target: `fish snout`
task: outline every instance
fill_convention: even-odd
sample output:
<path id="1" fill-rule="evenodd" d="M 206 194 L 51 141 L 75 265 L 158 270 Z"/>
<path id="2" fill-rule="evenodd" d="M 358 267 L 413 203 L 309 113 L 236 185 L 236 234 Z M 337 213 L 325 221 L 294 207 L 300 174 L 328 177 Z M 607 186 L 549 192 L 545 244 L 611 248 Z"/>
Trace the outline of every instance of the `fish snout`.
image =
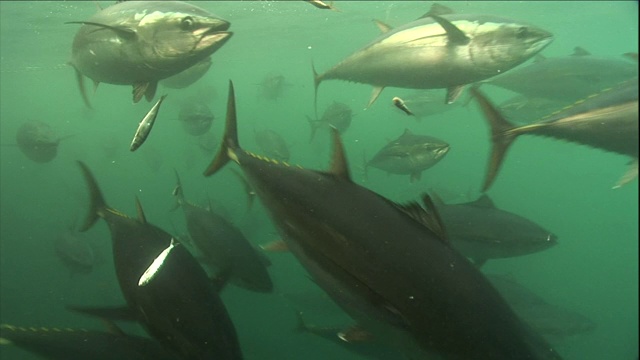
<path id="1" fill-rule="evenodd" d="M 446 155 L 450 149 L 450 145 L 449 144 L 445 144 L 435 150 L 435 157 L 436 159 L 440 159 Z"/>
<path id="2" fill-rule="evenodd" d="M 526 34 L 527 32 L 526 40 L 529 44 L 529 53 L 534 54 L 540 51 L 550 44 L 554 40 L 554 36 L 552 33 L 537 27 L 529 26 L 531 27 L 527 27 Z"/>
<path id="3" fill-rule="evenodd" d="M 546 242 L 549 246 L 553 246 L 557 244 L 558 243 L 557 239 L 558 239 L 557 235 L 556 235 L 552 233 L 548 233 L 546 240 Z"/>
<path id="4" fill-rule="evenodd" d="M 196 47 L 196 51 L 202 51 L 209 50 L 211 53 L 214 52 L 221 47 L 230 39 L 234 32 L 220 31 L 214 28 L 210 28 L 205 32 L 201 36 L 201 37 Z"/>

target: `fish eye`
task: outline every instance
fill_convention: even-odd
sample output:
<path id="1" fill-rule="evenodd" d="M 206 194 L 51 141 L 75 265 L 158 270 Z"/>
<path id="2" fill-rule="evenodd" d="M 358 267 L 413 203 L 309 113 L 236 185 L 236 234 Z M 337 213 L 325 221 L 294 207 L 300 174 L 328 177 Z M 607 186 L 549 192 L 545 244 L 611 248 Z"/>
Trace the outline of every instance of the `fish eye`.
<path id="1" fill-rule="evenodd" d="M 516 37 L 520 39 L 527 37 L 529 34 L 529 29 L 526 27 L 520 27 L 516 32 Z"/>
<path id="2" fill-rule="evenodd" d="M 192 29 L 195 23 L 194 19 L 190 16 L 186 16 L 181 20 L 181 24 L 180 25 L 183 30 L 188 30 Z"/>

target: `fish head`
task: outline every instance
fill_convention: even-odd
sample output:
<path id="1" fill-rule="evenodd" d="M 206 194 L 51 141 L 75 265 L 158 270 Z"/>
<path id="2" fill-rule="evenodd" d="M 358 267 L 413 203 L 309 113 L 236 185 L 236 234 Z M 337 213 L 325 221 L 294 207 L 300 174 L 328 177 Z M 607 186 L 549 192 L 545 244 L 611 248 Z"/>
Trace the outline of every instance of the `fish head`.
<path id="1" fill-rule="evenodd" d="M 210 128 L 214 119 L 214 115 L 208 106 L 202 103 L 187 102 L 180 110 L 178 117 L 185 131 L 191 135 L 196 136 L 206 133 Z"/>
<path id="2" fill-rule="evenodd" d="M 433 166 L 443 158 L 448 152 L 450 148 L 449 144 L 435 138 L 432 140 L 426 141 L 412 146 L 411 157 L 414 163 L 422 168 L 427 168 Z"/>
<path id="3" fill-rule="evenodd" d="M 136 32 L 139 37 L 138 47 L 148 67 L 159 69 L 171 69 L 171 75 L 189 68 L 202 61 L 212 54 L 228 41 L 233 33 L 226 31 L 230 26 L 229 22 L 214 16 L 198 7 L 184 3 L 177 7 L 167 7 L 165 11 L 160 5 L 158 9 L 137 13 L 140 19 L 136 27 Z"/>
<path id="4" fill-rule="evenodd" d="M 16 134 L 16 142 L 20 150 L 31 160 L 40 163 L 45 163 L 54 159 L 57 155 L 57 150 L 60 140 L 55 134 L 49 125 L 40 121 L 29 121 L 20 126 Z"/>
<path id="5" fill-rule="evenodd" d="M 474 61 L 478 67 L 485 67 L 493 69 L 500 69 L 494 75 L 504 72 L 524 62 L 532 57 L 543 49 L 553 41 L 553 34 L 540 28 L 529 24 L 516 22 L 508 20 L 494 22 L 493 24 L 489 22 L 482 25 L 488 29 L 474 36 L 471 50 L 474 54 Z"/>

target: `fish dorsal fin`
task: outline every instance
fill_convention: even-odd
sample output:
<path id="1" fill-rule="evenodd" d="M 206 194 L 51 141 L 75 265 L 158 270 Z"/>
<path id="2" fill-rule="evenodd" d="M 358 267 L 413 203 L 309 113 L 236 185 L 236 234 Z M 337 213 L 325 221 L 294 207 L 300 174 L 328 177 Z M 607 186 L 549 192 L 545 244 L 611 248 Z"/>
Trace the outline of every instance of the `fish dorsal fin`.
<path id="1" fill-rule="evenodd" d="M 441 15 L 454 14 L 455 12 L 451 9 L 443 5 L 437 3 L 433 3 L 429 11 L 419 18 L 424 18 L 429 17 L 432 15 Z"/>
<path id="2" fill-rule="evenodd" d="M 378 28 L 383 34 L 388 32 L 392 30 L 392 27 L 389 25 L 385 23 L 380 20 L 376 19 L 373 19 L 374 22 Z"/>
<path id="3" fill-rule="evenodd" d="M 414 133 L 407 128 L 406 127 L 402 135 L 400 136 L 402 137 L 406 136 L 410 136 Z"/>
<path id="4" fill-rule="evenodd" d="M 91 25 L 104 28 L 109 29 L 115 32 L 119 36 L 125 39 L 129 40 L 135 38 L 136 34 L 135 30 L 127 27 L 119 26 L 113 26 L 94 22 L 82 21 L 72 21 L 70 22 L 65 22 L 65 24 L 74 24 Z"/>
<path id="5" fill-rule="evenodd" d="M 496 207 L 491 199 L 488 195 L 484 194 L 483 194 L 477 199 L 467 204 L 468 205 L 481 208 L 496 208 Z"/>
<path id="6" fill-rule="evenodd" d="M 428 228 L 434 232 L 444 243 L 448 243 L 448 238 L 446 233 L 444 224 L 434 203 L 429 194 L 422 194 L 422 200 L 427 212 L 429 216 L 427 218 Z"/>
<path id="7" fill-rule="evenodd" d="M 335 176 L 341 179 L 351 182 L 348 166 L 344 150 L 339 131 L 335 127 L 331 126 L 331 134 L 333 142 L 333 152 L 331 166 L 329 172 Z"/>
<path id="8" fill-rule="evenodd" d="M 571 56 L 587 56 L 592 54 L 583 48 L 578 46 L 574 48 L 574 51 Z"/>
<path id="9" fill-rule="evenodd" d="M 469 43 L 470 39 L 461 30 L 448 20 L 441 17 L 437 15 L 431 14 L 428 16 L 432 18 L 445 30 L 448 40 L 448 45 L 452 46 L 455 45 L 465 45 Z"/>
<path id="10" fill-rule="evenodd" d="M 144 224 L 147 223 L 146 219 L 142 206 L 138 197 L 137 196 L 135 197 L 137 216 L 139 221 Z"/>
<path id="11" fill-rule="evenodd" d="M 423 198 L 426 208 L 422 207 L 419 203 L 414 201 L 403 205 L 391 202 L 395 205 L 394 206 L 411 218 L 424 226 L 436 234 L 443 243 L 447 244 L 448 242 L 445 235 L 444 228 L 436 209 L 428 194 L 424 194 Z"/>
<path id="12" fill-rule="evenodd" d="M 374 86 L 373 90 L 369 103 L 367 104 L 367 108 L 369 108 L 376 100 L 384 89 L 384 87 L 382 86 Z"/>

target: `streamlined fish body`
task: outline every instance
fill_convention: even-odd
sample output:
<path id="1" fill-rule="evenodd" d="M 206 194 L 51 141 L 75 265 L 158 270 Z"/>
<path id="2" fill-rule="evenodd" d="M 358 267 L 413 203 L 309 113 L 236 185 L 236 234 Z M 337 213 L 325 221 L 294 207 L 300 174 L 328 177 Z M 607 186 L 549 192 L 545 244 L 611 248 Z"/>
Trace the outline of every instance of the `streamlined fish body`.
<path id="1" fill-rule="evenodd" d="M 587 53 L 581 55 L 575 53 L 570 56 L 561 57 L 543 58 L 530 64 L 484 81 L 484 83 L 507 89 L 532 98 L 542 98 L 569 103 L 579 100 L 638 76 L 638 64 L 623 58 L 609 58 L 593 56 Z"/>
<path id="2" fill-rule="evenodd" d="M 80 359 L 105 360 L 175 360 L 176 358 L 168 352 L 156 341 L 152 339 L 138 336 L 112 333 L 104 331 L 65 328 L 21 327 L 4 324 L 0 326 L 0 344 L 16 346 L 47 359 L 59 360 Z"/>
<path id="3" fill-rule="evenodd" d="M 444 88 L 448 90 L 447 103 L 452 103 L 461 94 L 462 86 L 503 73 L 522 63 L 540 51 L 552 41 L 552 34 L 526 23 L 492 16 L 465 14 L 437 14 L 429 12 L 424 17 L 394 29 L 382 23 L 383 34 L 330 69 L 320 75 L 314 71 L 316 92 L 320 83 L 326 80 L 337 79 L 373 85 L 374 89 L 369 105 L 373 103 L 384 87 L 395 87 L 417 89 L 429 89 Z"/>
<path id="4" fill-rule="evenodd" d="M 557 244 L 557 236 L 530 220 L 516 214 L 497 208 L 487 195 L 483 195 L 478 199 L 472 202 L 457 204 L 444 204 L 436 195 L 432 194 L 448 233 L 451 245 L 463 255 L 473 260 L 476 265 L 481 266 L 489 259 L 504 258 L 527 255 L 545 250 Z"/>
<path id="5" fill-rule="evenodd" d="M 156 119 L 161 105 L 163 101 L 167 95 L 163 95 L 154 105 L 143 118 L 140 122 L 132 140 L 130 147 L 130 151 L 134 151 L 138 149 L 146 140 L 151 131 Z"/>
<path id="6" fill-rule="evenodd" d="M 535 123 L 522 126 L 516 126 L 507 121 L 502 115 L 478 89 L 472 89 L 473 94 L 479 102 L 482 110 L 491 128 L 493 148 L 483 190 L 487 190 L 492 184 L 500 168 L 509 147 L 518 136 L 528 134 L 554 138 L 581 144 L 631 157 L 633 161 L 629 170 L 619 181 L 615 187 L 620 187 L 637 177 L 638 169 L 638 146 L 639 140 L 638 117 L 638 79 L 636 78 L 614 88 L 606 90 L 595 96 L 589 97 L 555 113 Z"/>
<path id="7" fill-rule="evenodd" d="M 140 322 L 166 349 L 182 359 L 238 359 L 242 358 L 234 327 L 223 303 L 205 272 L 184 246 L 176 246 L 168 257 L 169 261 L 157 270 L 158 274 L 144 286 L 139 286 L 140 279 L 150 266 L 172 243 L 172 236 L 158 227 L 147 222 L 138 201 L 138 219 L 131 218 L 107 206 L 93 175 L 84 163 L 78 161 L 90 191 L 91 199 L 90 211 L 82 230 L 90 228 L 99 218 L 103 218 L 109 227 L 112 237 L 115 268 L 120 287 L 132 317 Z"/>
<path id="8" fill-rule="evenodd" d="M 133 101 L 137 102 L 144 96 L 149 101 L 154 97 L 158 81 L 180 73 L 200 62 L 220 48 L 233 34 L 226 31 L 231 24 L 194 5 L 179 1 L 126 1 L 107 7 L 85 21 L 71 22 L 83 24 L 77 32 L 72 45 L 72 56 L 69 63 L 74 67 L 85 103 L 90 108 L 83 84 L 83 75 L 93 80 L 95 86 L 102 82 L 119 85 L 133 85 Z"/>
<path id="9" fill-rule="evenodd" d="M 261 151 L 271 158 L 273 158 L 279 161 L 288 161 L 290 157 L 289 147 L 283 137 L 278 133 L 269 129 L 263 129 L 265 130 L 255 131 L 254 134 L 255 141 Z"/>
<path id="10" fill-rule="evenodd" d="M 320 118 L 316 120 L 314 120 L 307 116 L 307 119 L 311 128 L 310 143 L 313 140 L 318 129 L 323 128 L 328 128 L 335 127 L 342 135 L 349 127 L 353 117 L 352 109 L 345 103 L 335 101 L 327 107 Z"/>
<path id="11" fill-rule="evenodd" d="M 58 146 L 62 138 L 57 137 L 52 129 L 48 124 L 41 121 L 27 121 L 20 126 L 16 134 L 16 143 L 21 152 L 31 160 L 38 163 L 44 163 L 49 162 L 57 156 Z"/>
<path id="12" fill-rule="evenodd" d="M 204 174 L 210 175 L 218 171 L 230 160 L 238 163 L 260 198 L 290 249 L 319 285 L 324 290 L 366 329 L 378 328 L 367 324 L 385 325 L 396 333 L 405 335 L 424 357 L 434 353 L 449 359 L 489 358 L 496 359 L 559 359 L 558 355 L 538 336 L 529 331 L 480 272 L 447 243 L 442 225 L 429 196 L 424 197 L 425 207 L 416 203 L 399 205 L 351 181 L 338 131 L 333 130 L 334 154 L 331 172 L 321 172 L 292 167 L 243 151 L 238 142 L 234 89 L 230 83 L 225 135 L 220 151 Z"/>
<path id="13" fill-rule="evenodd" d="M 449 144 L 439 139 L 430 136 L 414 134 L 406 128 L 402 135 L 398 138 L 390 142 L 378 151 L 371 160 L 368 161 L 366 166 L 374 167 L 389 173 L 406 175 L 410 175 L 410 181 L 413 182 L 419 180 L 423 171 L 430 168 L 440 161 L 448 152 L 449 148 Z"/>
<path id="14" fill-rule="evenodd" d="M 238 228 L 223 217 L 210 209 L 208 210 L 192 204 L 186 201 L 183 194 L 183 188 L 176 173 L 178 184 L 176 194 L 177 202 L 183 210 L 188 231 L 196 246 L 204 256 L 206 262 L 216 268 L 218 272 L 224 274 L 230 282 L 249 290 L 266 293 L 273 291 L 273 284 L 267 269 L 267 265 L 262 257 Z"/>

